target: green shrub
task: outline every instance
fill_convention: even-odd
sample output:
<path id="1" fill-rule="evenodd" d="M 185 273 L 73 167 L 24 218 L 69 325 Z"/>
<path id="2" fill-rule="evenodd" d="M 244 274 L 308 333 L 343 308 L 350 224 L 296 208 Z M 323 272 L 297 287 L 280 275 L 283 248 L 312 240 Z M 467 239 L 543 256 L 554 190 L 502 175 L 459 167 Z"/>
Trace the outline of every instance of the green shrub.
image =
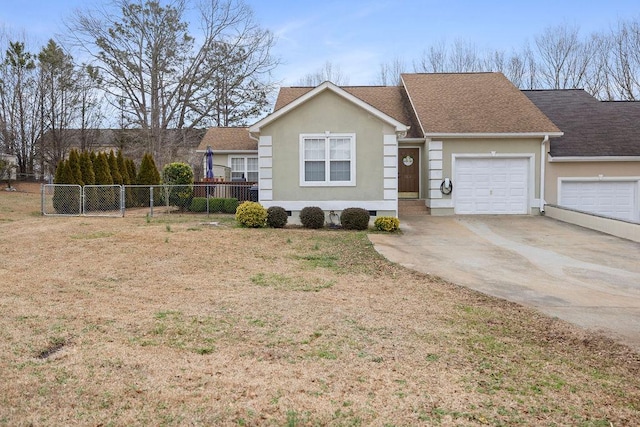
<path id="1" fill-rule="evenodd" d="M 341 212 L 340 216 L 340 220 L 342 228 L 350 230 L 365 230 L 368 228 L 370 217 L 369 211 L 362 208 L 346 208 Z"/>
<path id="2" fill-rule="evenodd" d="M 257 228 L 266 226 L 267 215 L 267 211 L 260 203 L 254 202 L 244 202 L 237 207 L 235 218 L 237 222 L 246 227 Z"/>
<path id="3" fill-rule="evenodd" d="M 222 198 L 210 198 L 209 201 L 209 206 L 210 212 L 216 213 L 221 212 L 225 212 L 224 205 L 226 199 Z M 236 212 L 231 212 L 234 213 Z"/>
<path id="4" fill-rule="evenodd" d="M 238 206 L 239 206 L 237 198 L 225 198 L 223 202 L 223 207 L 222 212 L 231 214 L 235 214 L 237 211 Z"/>
<path id="5" fill-rule="evenodd" d="M 277 206 L 272 206 L 267 209 L 267 226 L 274 228 L 283 228 L 287 224 L 288 216 L 286 211 L 284 208 Z"/>
<path id="6" fill-rule="evenodd" d="M 162 173 L 162 179 L 163 183 L 169 185 L 168 192 L 168 201 L 171 206 L 175 206 L 183 210 L 190 206 L 193 195 L 193 188 L 194 178 L 192 169 L 188 164 L 180 162 L 174 162 L 165 166 Z"/>
<path id="7" fill-rule="evenodd" d="M 398 230 L 400 225 L 400 222 L 398 218 L 394 217 L 382 216 L 384 217 L 379 217 L 375 220 L 374 225 L 377 230 L 381 231 L 390 232 L 394 232 Z"/>
<path id="8" fill-rule="evenodd" d="M 303 227 L 307 228 L 316 229 L 323 228 L 325 224 L 325 216 L 324 211 L 319 207 L 313 206 L 311 207 L 305 207 L 301 210 L 300 215 L 300 220 Z"/>
<path id="9" fill-rule="evenodd" d="M 207 199 L 203 197 L 194 197 L 191 202 L 189 209 L 192 212 L 206 212 L 207 208 Z"/>

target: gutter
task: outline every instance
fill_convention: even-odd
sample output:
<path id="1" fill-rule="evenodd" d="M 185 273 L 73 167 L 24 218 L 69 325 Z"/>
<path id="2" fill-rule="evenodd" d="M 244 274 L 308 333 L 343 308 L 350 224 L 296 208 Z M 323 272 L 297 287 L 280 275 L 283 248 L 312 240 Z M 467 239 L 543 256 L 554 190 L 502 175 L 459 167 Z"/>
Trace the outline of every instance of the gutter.
<path id="1" fill-rule="evenodd" d="M 549 135 L 545 135 L 541 144 L 540 169 L 540 195 L 539 204 L 540 214 L 543 215 L 544 213 L 544 209 L 545 203 L 544 199 L 545 191 L 545 178 L 546 156 L 546 144 L 549 140 Z"/>

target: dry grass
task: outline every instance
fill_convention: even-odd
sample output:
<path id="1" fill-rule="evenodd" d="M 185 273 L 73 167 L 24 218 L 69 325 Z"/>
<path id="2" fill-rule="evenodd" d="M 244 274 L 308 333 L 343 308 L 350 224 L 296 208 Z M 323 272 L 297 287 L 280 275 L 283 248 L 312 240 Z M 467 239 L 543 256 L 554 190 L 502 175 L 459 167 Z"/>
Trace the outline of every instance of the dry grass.
<path id="1" fill-rule="evenodd" d="M 0 425 L 454 425 L 636 425 L 640 419 L 640 356 L 621 346 L 520 306 L 482 295 L 393 265 L 378 257 L 363 233 L 329 231 L 240 229 L 222 217 L 211 218 L 174 215 L 148 221 L 143 217 L 107 218 L 40 218 L 38 194 L 1 192 L 0 207 Z M 201 225 L 219 219 L 221 226 Z"/>

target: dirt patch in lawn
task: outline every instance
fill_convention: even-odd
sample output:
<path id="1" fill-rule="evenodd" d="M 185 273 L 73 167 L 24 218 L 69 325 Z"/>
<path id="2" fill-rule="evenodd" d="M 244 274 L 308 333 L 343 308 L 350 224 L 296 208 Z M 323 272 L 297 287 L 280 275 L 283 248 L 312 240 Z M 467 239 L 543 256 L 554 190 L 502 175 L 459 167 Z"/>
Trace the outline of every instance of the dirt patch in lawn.
<path id="1" fill-rule="evenodd" d="M 394 265 L 378 256 L 364 233 L 325 230 L 281 229 L 237 229 L 229 217 L 169 215 L 158 218 L 63 218 L 38 216 L 38 194 L 4 191 L 0 197 L 0 425 L 130 424 L 171 425 L 519 425 L 633 425 L 640 417 L 640 356 L 625 347 L 520 306 L 485 296 Z"/>

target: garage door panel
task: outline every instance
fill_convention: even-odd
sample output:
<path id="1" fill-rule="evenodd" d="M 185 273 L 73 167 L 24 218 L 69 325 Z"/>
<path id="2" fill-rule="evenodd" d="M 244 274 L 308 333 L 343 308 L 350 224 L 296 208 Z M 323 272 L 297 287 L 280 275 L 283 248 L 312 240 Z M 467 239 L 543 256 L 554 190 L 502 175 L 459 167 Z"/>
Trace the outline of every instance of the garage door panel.
<path id="1" fill-rule="evenodd" d="M 461 214 L 523 214 L 528 212 L 528 184 L 529 162 L 528 158 L 457 158 L 456 165 L 455 212 Z"/>
<path id="2" fill-rule="evenodd" d="M 559 205 L 564 207 L 624 220 L 633 221 L 638 221 L 640 217 L 640 208 L 637 199 L 637 191 L 638 185 L 637 181 L 562 181 L 561 184 Z"/>

